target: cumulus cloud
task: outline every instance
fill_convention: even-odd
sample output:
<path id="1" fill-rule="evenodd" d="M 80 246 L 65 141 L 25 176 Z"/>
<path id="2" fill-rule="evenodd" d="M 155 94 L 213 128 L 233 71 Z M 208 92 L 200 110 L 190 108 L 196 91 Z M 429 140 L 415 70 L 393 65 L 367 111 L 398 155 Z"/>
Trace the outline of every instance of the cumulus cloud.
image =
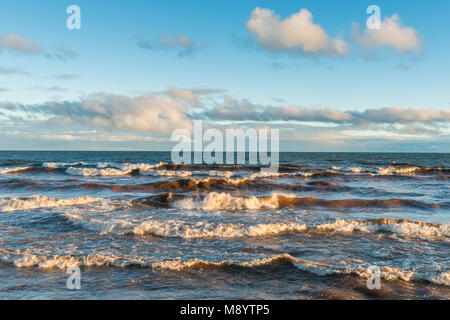
<path id="1" fill-rule="evenodd" d="M 159 36 L 155 41 L 151 41 L 147 39 L 138 39 L 138 45 L 141 49 L 152 50 L 173 50 L 177 51 L 180 57 L 184 57 L 190 55 L 196 51 L 200 46 L 189 37 L 183 34 L 179 34 L 175 37 L 165 36 Z"/>
<path id="2" fill-rule="evenodd" d="M 251 13 L 251 17 L 246 23 L 246 27 L 256 38 L 259 44 L 267 50 L 278 52 L 313 54 L 324 54 L 332 56 L 339 56 L 346 55 L 350 50 L 349 45 L 343 40 L 339 38 L 330 38 L 322 27 L 318 24 L 314 24 L 312 13 L 305 9 L 302 9 L 298 12 L 282 20 L 279 15 L 275 14 L 272 10 L 256 7 Z"/>
<path id="3" fill-rule="evenodd" d="M 380 29 L 376 29 L 370 30 L 366 28 L 362 34 L 360 31 L 360 27 L 357 23 L 353 23 L 352 28 L 352 38 L 355 39 L 360 46 L 365 49 L 380 49 L 386 47 L 391 47 L 401 53 L 413 52 L 414 53 L 421 53 L 423 50 L 422 41 L 417 30 L 411 27 L 407 27 L 402 25 L 399 15 L 395 14 L 390 17 L 386 17 L 381 23 Z"/>
<path id="4" fill-rule="evenodd" d="M 7 50 L 24 54 L 39 54 L 43 51 L 42 47 L 34 42 L 14 33 L 4 35 L 0 34 L 0 51 Z"/>

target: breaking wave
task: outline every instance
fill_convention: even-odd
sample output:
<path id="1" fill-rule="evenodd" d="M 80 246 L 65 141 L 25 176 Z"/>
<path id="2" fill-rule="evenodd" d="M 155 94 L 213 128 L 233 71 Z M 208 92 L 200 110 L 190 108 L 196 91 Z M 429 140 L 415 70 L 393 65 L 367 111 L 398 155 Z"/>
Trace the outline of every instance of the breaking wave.
<path id="1" fill-rule="evenodd" d="M 241 223 L 215 224 L 205 221 L 194 223 L 190 223 L 183 221 L 173 220 L 161 221 L 152 219 L 138 223 L 120 219 L 114 219 L 107 221 L 94 218 L 86 218 L 80 215 L 68 213 L 63 214 L 72 222 L 89 230 L 105 234 L 118 234 L 150 235 L 167 238 L 202 239 L 224 239 L 279 236 L 296 233 L 334 233 L 349 234 L 357 232 L 364 233 L 386 233 L 406 238 L 411 237 L 427 240 L 443 239 L 447 241 L 450 237 L 450 224 L 435 224 L 405 219 L 396 220 L 383 218 L 375 220 L 358 221 L 354 220 L 338 220 L 328 223 L 314 225 L 292 222 L 280 222 L 251 225 L 245 225 Z"/>
<path id="2" fill-rule="evenodd" d="M 0 198 L 0 211 L 7 212 L 45 208 L 63 207 L 90 203 L 101 200 L 101 199 L 89 197 L 83 197 L 68 199 L 57 199 L 51 198 L 44 196 L 32 196 L 27 198 Z"/>
<path id="3" fill-rule="evenodd" d="M 163 168 L 169 164 L 166 162 L 160 162 L 156 164 L 147 164 L 143 163 L 139 164 L 126 163 L 120 164 L 114 163 L 110 163 L 106 162 L 108 163 L 97 163 L 97 168 L 115 168 L 124 171 L 135 170 L 137 169 L 141 171 L 149 171 L 161 168 Z"/>
<path id="4" fill-rule="evenodd" d="M 117 219 L 110 221 L 106 221 L 98 219 L 88 219 L 76 214 L 64 213 L 65 216 L 74 223 L 82 226 L 90 230 L 98 232 L 102 234 L 121 234 L 150 235 L 167 238 L 203 239 L 216 238 L 221 238 L 225 239 L 230 238 L 275 236 L 290 233 L 300 232 L 307 229 L 305 224 L 291 223 L 281 223 L 259 224 L 251 226 L 246 226 L 242 224 L 211 224 L 207 222 L 189 223 L 183 221 L 171 220 L 165 221 L 149 220 L 139 223 L 134 223 L 124 220 Z"/>
<path id="5" fill-rule="evenodd" d="M 245 196 L 234 196 L 228 193 L 223 193 L 212 192 L 202 198 L 185 198 L 174 202 L 173 206 L 178 208 L 192 210 L 198 209 L 209 210 L 271 210 L 283 208 L 318 206 L 322 206 L 334 208 L 365 207 L 394 207 L 405 206 L 425 208 L 438 208 L 448 206 L 448 203 L 441 204 L 431 203 L 433 204 L 424 203 L 418 200 L 402 199 L 397 198 L 381 200 L 352 199 L 334 200 L 328 200 L 316 198 L 298 198 L 293 195 L 275 193 L 267 197 Z M 167 199 L 171 199 L 169 196 Z"/>
<path id="6" fill-rule="evenodd" d="M 287 254 L 281 254 L 270 257 L 256 259 L 249 261 L 223 260 L 218 262 L 206 261 L 198 259 L 183 261 L 176 260 L 153 263 L 152 268 L 158 270 L 178 271 L 204 269 L 213 269 L 240 268 L 251 269 L 265 267 L 286 265 L 295 267 L 300 270 L 320 276 L 335 275 L 355 275 L 366 279 L 373 275 L 365 266 L 361 265 L 348 266 L 332 265 L 300 259 Z M 442 285 L 450 286 L 450 272 L 420 272 L 385 266 L 380 266 L 379 269 L 381 278 L 388 281 L 402 280 L 407 282 L 417 280 L 423 280 Z"/>
<path id="7" fill-rule="evenodd" d="M 151 267 L 151 264 L 139 258 L 135 258 L 124 256 L 113 255 L 95 254 L 87 255 L 79 257 L 55 255 L 51 256 L 40 256 L 28 253 L 20 254 L 17 252 L 6 254 L 3 255 L 2 260 L 6 262 L 10 262 L 15 266 L 19 268 L 25 268 L 36 267 L 40 269 L 59 269 L 64 270 L 70 267 L 76 266 L 81 267 L 125 267 L 132 266 Z"/>
<path id="8" fill-rule="evenodd" d="M 90 268 L 95 267 L 119 267 L 123 268 L 134 266 L 151 268 L 156 271 L 168 271 L 177 272 L 216 269 L 230 269 L 240 268 L 249 270 L 263 268 L 279 267 L 283 266 L 296 268 L 302 271 L 314 274 L 318 276 L 337 275 L 352 275 L 368 279 L 373 273 L 369 272 L 365 265 L 335 265 L 318 262 L 310 261 L 294 257 L 288 254 L 280 254 L 269 257 L 255 259 L 247 261 L 232 260 L 208 261 L 199 259 L 155 261 L 137 257 L 107 254 L 93 254 L 75 257 L 66 255 L 40 256 L 18 250 L 12 250 L 0 249 L 1 260 L 8 262 L 19 268 L 25 268 L 36 267 L 40 269 L 58 269 L 63 270 L 74 266 Z M 422 272 L 414 270 L 407 270 L 386 266 L 380 266 L 379 269 L 381 278 L 388 281 L 402 280 L 408 282 L 418 280 L 427 281 L 441 285 L 450 286 L 450 272 Z"/>
<path id="9" fill-rule="evenodd" d="M 19 172 L 27 171 L 33 168 L 34 167 L 28 166 L 24 166 L 26 167 L 16 167 L 4 169 L 0 170 L 0 174 L 7 174 Z"/>
<path id="10" fill-rule="evenodd" d="M 115 192 L 132 191 L 151 191 L 156 190 L 170 192 L 183 192 L 226 191 L 235 191 L 237 187 L 239 190 L 278 191 L 304 192 L 311 191 L 323 192 L 327 191 L 334 192 L 351 191 L 356 190 L 352 187 L 321 180 L 309 182 L 305 184 L 278 184 L 264 179 L 236 178 L 217 178 L 213 177 L 205 178 L 183 178 L 173 180 L 159 181 L 137 184 L 115 184 L 103 182 L 87 182 L 79 179 L 67 180 L 61 185 L 53 185 L 27 179 L 9 179 L 0 181 L 0 186 L 6 186 L 10 189 L 20 188 L 35 189 L 64 190 L 80 189 L 97 190 L 107 189 Z"/>
<path id="11" fill-rule="evenodd" d="M 414 221 L 406 219 L 390 219 L 383 218 L 375 220 L 360 221 L 350 220 L 343 220 L 339 219 L 334 222 L 316 226 L 316 229 L 320 231 L 330 231 L 344 233 L 351 233 L 355 231 L 371 233 L 376 232 L 387 232 L 406 237 L 417 237 L 425 239 L 431 239 L 441 237 L 446 238 L 450 237 L 450 224 L 446 224 L 428 223 L 420 221 Z"/>
<path id="12" fill-rule="evenodd" d="M 73 162 L 69 163 L 63 162 L 44 162 L 42 165 L 42 167 L 49 168 L 64 168 L 70 166 L 79 166 L 85 164 L 85 162 Z"/>
<path id="13" fill-rule="evenodd" d="M 102 169 L 92 168 L 80 168 L 70 167 L 65 171 L 68 175 L 79 176 L 117 176 L 128 175 L 133 173 L 133 170 L 122 170 L 111 168 Z"/>
<path id="14" fill-rule="evenodd" d="M 417 175 L 415 174 L 424 175 L 437 174 L 439 175 L 450 174 L 450 169 L 446 168 L 436 167 L 400 167 L 390 166 L 388 167 L 384 167 L 378 168 L 376 175 Z"/>

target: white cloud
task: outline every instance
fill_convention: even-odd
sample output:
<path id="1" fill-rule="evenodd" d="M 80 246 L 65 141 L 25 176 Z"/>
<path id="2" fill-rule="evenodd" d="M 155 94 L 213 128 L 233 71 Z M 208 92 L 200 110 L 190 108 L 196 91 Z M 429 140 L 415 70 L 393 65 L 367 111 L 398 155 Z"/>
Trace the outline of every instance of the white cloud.
<path id="1" fill-rule="evenodd" d="M 42 51 L 42 47 L 38 45 L 32 41 L 25 38 L 19 35 L 14 33 L 9 34 L 5 35 L 0 34 L 0 51 L 4 49 L 25 54 L 40 54 Z"/>
<path id="2" fill-rule="evenodd" d="M 393 48 L 399 52 L 404 53 L 410 52 L 419 53 L 423 52 L 422 41 L 417 30 L 411 27 L 407 27 L 402 25 L 400 18 L 396 13 L 391 17 L 387 17 L 381 21 L 381 25 L 380 29 L 376 29 L 370 30 L 366 28 L 362 35 L 359 30 L 359 25 L 356 23 L 353 24 L 352 36 L 363 49 L 379 49 L 385 47 L 389 47 Z"/>
<path id="3" fill-rule="evenodd" d="M 257 7 L 251 12 L 251 17 L 246 24 L 247 29 L 254 35 L 261 46 L 270 51 L 282 51 L 290 53 L 320 54 L 333 55 L 346 55 L 350 50 L 348 44 L 343 40 L 339 38 L 330 38 L 322 27 L 318 24 L 314 24 L 312 15 L 307 9 L 302 9 L 298 12 L 283 20 L 271 10 Z"/>

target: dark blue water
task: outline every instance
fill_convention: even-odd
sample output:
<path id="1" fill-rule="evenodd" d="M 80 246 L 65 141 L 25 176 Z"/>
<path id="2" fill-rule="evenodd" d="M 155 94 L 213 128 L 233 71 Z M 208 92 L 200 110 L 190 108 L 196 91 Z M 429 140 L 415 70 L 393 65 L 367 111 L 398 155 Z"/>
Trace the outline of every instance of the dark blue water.
<path id="1" fill-rule="evenodd" d="M 110 298 L 114 299 L 243 298 L 317 298 L 321 299 L 344 298 L 368 299 L 373 298 L 450 298 L 450 196 L 450 154 L 312 153 L 280 153 L 280 171 L 270 174 L 261 173 L 257 165 L 174 165 L 168 152 L 2 152 L 0 156 L 0 298 Z M 81 290 L 70 290 L 66 288 L 67 267 L 79 266 L 81 273 Z M 380 269 L 381 288 L 373 291 L 367 287 L 370 265 Z"/>

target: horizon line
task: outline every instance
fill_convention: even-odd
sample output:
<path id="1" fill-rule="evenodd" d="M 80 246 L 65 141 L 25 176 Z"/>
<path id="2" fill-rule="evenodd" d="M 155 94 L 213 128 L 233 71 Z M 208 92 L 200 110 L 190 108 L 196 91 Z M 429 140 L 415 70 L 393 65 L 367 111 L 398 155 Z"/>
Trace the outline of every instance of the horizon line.
<path id="1" fill-rule="evenodd" d="M 33 149 L 25 149 L 21 150 L 7 149 L 0 149 L 0 152 L 160 152 L 169 153 L 172 151 L 166 150 L 100 150 L 102 149 L 96 150 L 55 150 Z M 390 151 L 279 151 L 279 153 L 380 153 L 403 154 L 450 154 L 450 152 L 440 151 L 431 152 L 431 151 L 416 152 L 410 151 L 412 152 Z M 222 153 L 226 153 L 228 151 L 222 151 Z M 191 151 L 192 154 L 195 151 Z M 245 153 L 249 153 L 247 150 Z M 233 152 L 236 153 L 236 151 Z"/>

